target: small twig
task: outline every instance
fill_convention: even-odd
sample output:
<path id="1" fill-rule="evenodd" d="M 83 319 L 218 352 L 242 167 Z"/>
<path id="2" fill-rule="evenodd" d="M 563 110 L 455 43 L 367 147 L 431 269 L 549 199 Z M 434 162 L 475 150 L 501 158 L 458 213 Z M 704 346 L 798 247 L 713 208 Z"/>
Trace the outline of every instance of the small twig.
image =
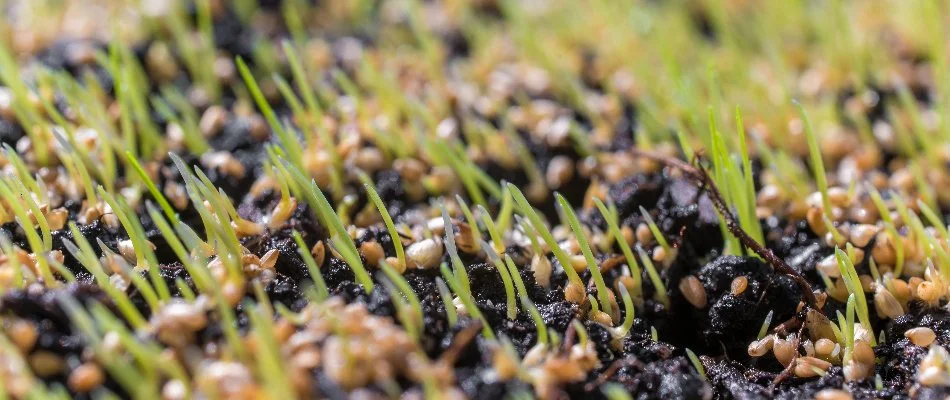
<path id="1" fill-rule="evenodd" d="M 800 273 L 791 267 L 769 249 L 758 243 L 750 235 L 744 231 L 730 210 L 718 188 L 706 170 L 699 163 L 702 157 L 700 152 L 696 153 L 693 165 L 672 157 L 665 156 L 632 148 L 631 151 L 634 156 L 645 157 L 671 167 L 681 170 L 684 174 L 697 183 L 700 187 L 705 188 L 713 204 L 726 223 L 728 230 L 745 246 L 750 249 L 769 264 L 776 271 L 793 279 L 802 291 L 802 298 L 808 306 L 823 314 L 822 310 L 818 307 L 812 287 Z"/>

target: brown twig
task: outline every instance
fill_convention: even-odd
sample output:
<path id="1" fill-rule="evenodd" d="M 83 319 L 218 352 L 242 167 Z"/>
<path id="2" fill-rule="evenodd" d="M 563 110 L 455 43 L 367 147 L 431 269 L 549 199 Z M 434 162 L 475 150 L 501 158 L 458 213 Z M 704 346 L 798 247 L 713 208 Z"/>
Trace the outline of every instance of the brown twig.
<path id="1" fill-rule="evenodd" d="M 803 299 L 808 306 L 823 314 L 822 310 L 817 306 L 816 299 L 811 286 L 803 276 L 770 250 L 757 242 L 746 232 L 742 228 L 730 210 L 717 186 L 704 168 L 698 162 L 702 156 L 698 152 L 693 166 L 678 159 L 633 148 L 631 152 L 635 156 L 648 158 L 670 167 L 681 170 L 684 174 L 697 183 L 701 188 L 705 188 L 714 206 L 725 221 L 728 229 L 743 245 L 750 249 L 767 263 L 776 271 L 791 278 L 801 289 Z"/>

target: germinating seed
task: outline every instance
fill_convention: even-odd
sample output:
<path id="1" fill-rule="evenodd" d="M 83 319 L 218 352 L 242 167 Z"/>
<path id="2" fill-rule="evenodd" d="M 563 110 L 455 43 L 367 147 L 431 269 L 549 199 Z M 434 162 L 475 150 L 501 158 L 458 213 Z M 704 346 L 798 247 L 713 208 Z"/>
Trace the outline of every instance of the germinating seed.
<path id="1" fill-rule="evenodd" d="M 927 347 L 935 341 L 936 335 L 932 329 L 927 327 L 917 327 L 905 331 L 904 336 L 910 340 L 914 345 L 922 347 Z"/>

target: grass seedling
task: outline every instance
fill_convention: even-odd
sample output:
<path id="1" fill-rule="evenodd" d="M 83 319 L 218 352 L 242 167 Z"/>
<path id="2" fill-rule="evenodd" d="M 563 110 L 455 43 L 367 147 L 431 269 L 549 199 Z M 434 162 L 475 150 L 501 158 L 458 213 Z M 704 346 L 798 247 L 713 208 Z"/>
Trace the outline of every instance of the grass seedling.
<path id="1" fill-rule="evenodd" d="M 406 266 L 405 253 L 401 239 L 397 231 L 392 219 L 377 192 L 371 179 L 365 173 L 360 173 L 360 178 L 363 183 L 367 194 L 381 216 L 393 243 L 397 257 L 401 265 Z"/>
<path id="2" fill-rule="evenodd" d="M 669 299 L 666 287 L 656 270 L 652 260 L 643 248 L 642 246 L 637 246 L 637 251 L 651 279 L 655 287 L 657 297 L 661 303 L 668 307 L 669 307 Z"/>
<path id="3" fill-rule="evenodd" d="M 70 230 L 76 243 L 68 240 L 63 241 L 64 246 L 93 276 L 101 287 L 115 304 L 119 311 L 135 330 L 147 326 L 147 321 L 133 304 L 125 292 L 114 286 L 104 268 L 101 264 L 93 249 L 74 222 L 70 222 L 69 225 Z"/>
<path id="4" fill-rule="evenodd" d="M 497 227 L 492 219 L 490 213 L 485 208 L 477 204 L 476 208 L 489 235 L 492 242 L 492 246 L 495 252 L 500 253 L 504 253 L 506 249 L 501 231 Z"/>
<path id="5" fill-rule="evenodd" d="M 459 282 L 466 291 L 470 291 L 469 282 L 467 271 L 458 254 L 455 238 L 453 222 L 449 216 L 444 204 L 440 205 L 444 229 L 444 244 L 451 259 L 454 274 L 459 277 Z M 481 240 L 479 237 L 477 240 Z"/>
<path id="6" fill-rule="evenodd" d="M 587 235 L 573 209 L 566 199 L 559 193 L 554 193 L 562 211 L 575 235 L 576 239 L 587 262 L 589 270 L 597 288 L 599 301 L 605 312 L 611 315 L 615 315 L 615 311 L 612 308 L 608 291 L 606 284 L 601 273 L 600 268 L 594 257 L 587 239 Z"/>
<path id="7" fill-rule="evenodd" d="M 514 284 L 520 296 L 528 296 L 527 290 L 524 284 L 520 273 L 518 269 L 509 255 L 505 254 L 504 260 Z"/>
<path id="8" fill-rule="evenodd" d="M 301 146 L 293 132 L 288 132 L 277 118 L 276 114 L 264 96 L 254 77 L 245 63 L 239 56 L 235 61 L 239 72 L 256 104 L 267 121 L 271 129 L 280 141 L 283 150 L 290 162 L 297 168 L 302 170 L 303 166 Z"/>
<path id="9" fill-rule="evenodd" d="M 918 199 L 917 204 L 921 212 L 928 221 L 937 231 L 940 235 L 941 239 L 945 241 L 950 237 L 947 227 L 943 222 L 941 217 L 929 206 L 922 200 Z"/>
<path id="10" fill-rule="evenodd" d="M 769 328 L 774 314 L 774 310 L 770 310 L 765 319 L 757 335 L 756 340 L 760 340 L 765 337 L 767 333 Z"/>
<path id="11" fill-rule="evenodd" d="M 288 171 L 293 177 L 301 197 L 305 198 L 317 214 L 322 223 L 330 229 L 334 242 L 341 244 L 335 247 L 347 263 L 353 270 L 358 282 L 362 284 L 366 293 L 371 293 L 373 289 L 373 282 L 362 263 L 355 245 L 344 225 L 314 180 L 307 180 L 299 169 L 281 159 L 282 166 L 277 166 L 287 175 Z"/>
<path id="12" fill-rule="evenodd" d="M 144 229 L 135 214 L 123 199 L 114 197 L 105 191 L 103 187 L 99 187 L 99 194 L 110 206 L 122 225 L 128 233 L 133 244 L 136 256 L 136 267 L 147 268 L 152 284 L 161 300 L 166 301 L 170 299 L 171 295 L 164 278 L 161 277 L 159 264 L 152 248 L 152 244 L 146 241 L 146 235 Z"/>
<path id="13" fill-rule="evenodd" d="M 250 333 L 257 339 L 255 350 L 255 363 L 258 374 L 262 379 L 265 391 L 271 398 L 293 398 L 292 387 L 290 380 L 290 374 L 285 371 L 287 361 L 282 354 L 280 347 L 274 335 L 274 327 L 272 315 L 263 306 L 259 305 L 255 307 L 249 306 L 245 308 L 251 323 Z"/>
<path id="14" fill-rule="evenodd" d="M 517 309 L 515 288 L 510 275 L 510 271 L 502 261 L 498 254 L 494 251 L 488 243 L 481 241 L 481 247 L 486 254 L 490 262 L 495 266 L 501 277 L 504 285 L 506 296 L 506 304 L 507 316 L 509 320 L 515 320 L 517 313 Z M 523 291 L 521 295 L 525 295 Z"/>
<path id="15" fill-rule="evenodd" d="M 896 257 L 894 269 L 894 273 L 896 277 L 900 277 L 903 269 L 904 259 L 904 246 L 899 245 L 902 241 L 889 210 L 881 195 L 875 187 L 869 183 L 865 183 L 865 187 L 877 209 L 880 217 L 884 223 L 885 228 L 892 241 L 896 253 Z"/>
<path id="16" fill-rule="evenodd" d="M 132 154 L 130 151 L 125 153 L 127 162 L 132 168 L 143 182 L 154 199 L 156 200 L 168 219 L 173 220 L 177 219 L 174 209 L 168 201 Z"/>
<path id="17" fill-rule="evenodd" d="M 449 325 L 453 327 L 457 325 L 458 318 L 456 309 L 454 304 L 453 304 L 451 291 L 449 289 L 441 278 L 437 277 L 436 280 L 436 284 L 445 309 L 447 318 Z"/>
<path id="18" fill-rule="evenodd" d="M 14 195 L 11 187 L 7 179 L 0 179 L 0 196 L 7 200 L 6 204 L 12 208 L 16 219 L 23 231 L 33 253 L 40 254 L 44 252 L 45 245 L 43 240 L 33 227 L 32 220 L 22 205 L 18 195 Z M 57 284 L 44 257 L 37 257 L 37 265 L 40 275 L 47 287 Z"/>
<path id="19" fill-rule="evenodd" d="M 624 285 L 619 285 L 620 294 L 624 305 L 624 318 L 621 326 L 614 328 L 613 331 L 614 337 L 619 338 L 625 338 L 629 333 L 632 328 L 635 321 L 635 308 L 631 296 Z"/>
<path id="20" fill-rule="evenodd" d="M 811 167 L 819 190 L 821 194 L 823 212 L 829 223 L 834 220 L 831 202 L 828 193 L 828 185 L 820 148 L 811 123 L 807 113 L 802 105 L 796 101 L 792 101 L 798 109 L 804 124 L 804 128 L 809 149 Z M 826 222 L 827 228 L 836 238 L 842 236 L 835 226 Z"/>
<path id="21" fill-rule="evenodd" d="M 292 234 L 296 243 L 298 248 L 297 250 L 304 262 L 312 279 L 314 287 L 315 287 L 318 301 L 321 302 L 325 300 L 329 297 L 329 291 L 321 272 L 320 271 L 320 267 L 316 262 L 299 232 L 295 230 Z"/>
<path id="22" fill-rule="evenodd" d="M 600 199 L 595 197 L 593 200 L 595 205 L 608 225 L 608 230 L 614 239 L 624 256 L 631 273 L 634 283 L 634 291 L 633 296 L 637 297 L 642 295 L 642 277 L 640 267 L 629 245 L 625 239 L 617 224 L 617 215 L 609 209 L 604 204 Z M 648 271 L 649 276 L 655 287 L 662 287 L 662 282 L 656 271 Z"/>
<path id="23" fill-rule="evenodd" d="M 203 292 L 211 291 L 212 279 L 209 270 L 203 265 L 205 260 L 199 260 L 191 256 L 173 229 L 158 210 L 150 202 L 146 202 L 146 209 L 154 225 L 157 227 L 169 246 L 180 260 L 197 288 Z"/>
<path id="24" fill-rule="evenodd" d="M 520 212 L 528 218 L 532 225 L 542 237 L 555 256 L 568 277 L 570 283 L 580 288 L 584 288 L 584 284 L 579 275 L 574 269 L 567 254 L 560 247 L 550 232 L 543 223 L 540 217 L 533 209 L 519 189 L 508 182 L 507 186 L 510 192 L 518 206 Z M 540 253 L 539 256 L 544 256 Z"/>
<path id="25" fill-rule="evenodd" d="M 522 295 L 520 299 L 523 308 L 527 310 L 531 316 L 536 328 L 536 332 L 538 337 L 537 344 L 543 346 L 547 346 L 550 344 L 547 327 L 540 313 L 534 304 L 526 295 Z"/>
<path id="26" fill-rule="evenodd" d="M 478 225 L 477 220 L 468 205 L 460 195 L 456 195 L 456 202 L 459 208 L 462 212 L 465 217 L 467 223 L 472 231 L 473 236 L 478 239 L 483 238 L 482 233 Z"/>
<path id="27" fill-rule="evenodd" d="M 868 307 L 866 298 L 864 294 L 863 287 L 853 264 L 847 254 L 839 248 L 836 248 L 835 253 L 841 275 L 848 290 L 855 298 L 856 311 L 861 324 L 867 329 L 871 329 Z M 874 346 L 875 342 L 872 334 L 870 345 Z"/>
<path id="28" fill-rule="evenodd" d="M 440 267 L 443 279 L 447 282 L 450 288 L 456 293 L 469 315 L 473 318 L 481 321 L 482 325 L 482 333 L 485 338 L 492 340 L 496 339 L 495 335 L 483 314 L 480 312 L 470 291 L 469 291 L 459 283 L 458 277 L 443 263 Z"/>
<path id="29" fill-rule="evenodd" d="M 640 211 L 642 216 L 646 222 L 654 238 L 657 242 L 668 254 L 672 254 L 672 249 L 662 232 L 657 225 L 648 211 L 644 207 L 640 206 Z"/>
<path id="30" fill-rule="evenodd" d="M 415 292 L 406 280 L 405 277 L 384 261 L 379 261 L 380 268 L 391 283 L 406 300 L 409 307 L 407 316 L 411 323 L 411 331 L 417 341 L 422 330 L 423 318 L 423 313 L 420 301 Z M 390 292 L 392 297 L 395 292 Z"/>
<path id="31" fill-rule="evenodd" d="M 689 359 L 700 376 L 704 380 L 708 381 L 708 378 L 706 374 L 704 366 L 700 360 L 692 350 L 686 348 L 685 350 Z"/>

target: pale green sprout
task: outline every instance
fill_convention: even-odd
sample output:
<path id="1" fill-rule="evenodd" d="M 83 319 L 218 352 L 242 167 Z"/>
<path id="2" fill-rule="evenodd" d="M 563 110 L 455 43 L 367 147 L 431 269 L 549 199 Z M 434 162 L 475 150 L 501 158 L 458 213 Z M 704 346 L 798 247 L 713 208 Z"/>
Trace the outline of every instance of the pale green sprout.
<path id="1" fill-rule="evenodd" d="M 662 232 L 659 228 L 650 214 L 643 206 L 640 206 L 640 211 L 642 216 L 647 223 L 647 225 L 651 232 L 654 238 L 657 242 L 667 253 L 667 254 L 671 254 L 672 249 Z"/>
<path id="2" fill-rule="evenodd" d="M 477 205 L 476 208 L 478 211 L 483 223 L 488 231 L 494 251 L 498 253 L 503 253 L 505 250 L 504 240 L 501 232 L 492 220 L 489 212 L 481 205 Z"/>
<path id="3" fill-rule="evenodd" d="M 836 248 L 835 253 L 841 276 L 849 292 L 855 296 L 855 304 L 857 315 L 863 327 L 871 329 L 868 307 L 866 298 L 864 294 L 863 287 L 853 264 L 847 254 L 839 248 Z M 870 345 L 875 346 L 875 341 L 872 334 Z"/>
<path id="4" fill-rule="evenodd" d="M 762 324 L 755 340 L 760 340 L 766 336 L 774 314 L 774 310 L 770 310 Z"/>
<path id="5" fill-rule="evenodd" d="M 550 343 L 547 327 L 540 313 L 534 304 L 526 295 L 522 295 L 520 298 L 522 305 L 528 311 L 531 316 L 536 328 L 536 332 L 538 337 L 537 344 L 544 346 L 548 346 Z"/>
<path id="6" fill-rule="evenodd" d="M 359 176 L 364 185 L 364 187 L 368 196 L 380 214 L 382 218 L 393 243 L 397 257 L 402 266 L 406 266 L 405 253 L 401 239 L 390 215 L 383 202 L 379 196 L 371 179 L 366 174 L 361 172 Z"/>
<path id="7" fill-rule="evenodd" d="M 444 244 L 450 257 L 454 273 L 458 278 L 459 284 L 463 287 L 465 291 L 470 291 L 470 284 L 467 271 L 458 253 L 455 238 L 453 222 L 449 216 L 444 204 L 440 204 L 442 218 L 444 229 Z M 481 240 L 479 236 L 476 240 Z"/>
<path id="8" fill-rule="evenodd" d="M 380 268 L 389 280 L 401 294 L 406 297 L 406 300 L 409 306 L 409 318 L 413 324 L 412 328 L 416 339 L 418 340 L 423 321 L 423 313 L 421 303 L 416 294 L 404 276 L 383 260 L 379 263 Z"/>
<path id="9" fill-rule="evenodd" d="M 317 300 L 321 302 L 329 297 L 329 291 L 321 272 L 320 271 L 320 267 L 316 262 L 299 232 L 295 230 L 292 234 L 296 243 L 298 248 L 297 250 L 304 262 L 312 279 L 317 295 Z"/>
<path id="10" fill-rule="evenodd" d="M 611 382 L 612 383 L 607 383 L 602 386 L 601 390 L 608 400 L 632 400 L 631 394 L 620 384 Z"/>
<path id="11" fill-rule="evenodd" d="M 659 275 L 654 273 L 654 274 L 650 274 L 656 290 L 656 295 L 659 299 L 661 303 L 669 307 L 669 299 L 665 285 L 659 277 Z M 647 271 L 656 271 L 656 269 L 651 258 L 641 246 L 637 246 L 637 251 Z M 656 278 L 653 278 L 655 274 Z"/>
<path id="12" fill-rule="evenodd" d="M 798 109 L 804 124 L 804 128 L 809 149 L 811 167 L 821 195 L 823 212 L 827 220 L 826 224 L 827 228 L 835 238 L 843 237 L 834 225 L 829 223 L 833 221 L 832 206 L 828 193 L 828 185 L 820 148 L 807 113 L 802 105 L 797 101 L 792 101 Z"/>
<path id="13" fill-rule="evenodd" d="M 252 74 L 242 59 L 239 56 L 236 60 L 237 67 L 255 102 L 267 121 L 270 127 L 282 144 L 282 148 L 290 161 L 297 168 L 303 168 L 302 153 L 297 138 L 293 132 L 288 132 L 277 118 L 276 114 L 265 98 Z"/>
<path id="14" fill-rule="evenodd" d="M 617 214 L 608 209 L 600 199 L 595 197 L 594 203 L 607 223 L 608 229 L 624 256 L 634 281 L 634 293 L 631 294 L 636 297 L 642 295 L 642 279 L 640 266 L 635 257 L 632 250 L 624 237 L 617 224 Z M 657 272 L 655 270 L 647 272 L 655 287 L 662 287 L 662 282 Z"/>
<path id="15" fill-rule="evenodd" d="M 559 193 L 554 194 L 571 228 L 587 262 L 589 270 L 597 288 L 599 300 L 601 305 L 608 314 L 615 315 L 615 310 L 612 309 L 609 295 L 607 287 L 600 270 L 599 266 L 595 260 L 588 241 L 587 236 L 576 214 L 571 206 L 566 199 Z"/>
<path id="16" fill-rule="evenodd" d="M 518 188 L 508 182 L 507 186 L 511 194 L 515 200 L 521 213 L 527 217 L 533 227 L 538 231 L 561 265 L 571 283 L 584 287 L 584 285 L 579 275 L 574 269 L 567 254 L 560 247 L 549 230 L 546 228 L 541 219 Z M 544 256 L 542 253 L 538 256 Z"/>
<path id="17" fill-rule="evenodd" d="M 357 280 L 361 283 L 366 293 L 371 293 L 374 287 L 373 282 L 361 261 L 358 250 L 342 222 L 320 189 L 312 179 L 308 181 L 301 171 L 285 160 L 281 160 L 282 165 L 278 167 L 282 172 L 292 174 L 297 188 L 301 194 L 314 209 L 323 224 L 328 227 L 332 234 L 334 241 L 342 244 L 334 247 L 353 270 Z"/>
<path id="18" fill-rule="evenodd" d="M 449 325 L 453 327 L 457 325 L 458 316 L 457 315 L 457 311 L 453 302 L 452 295 L 442 278 L 436 277 L 436 284 L 446 312 L 447 318 Z"/>
<path id="19" fill-rule="evenodd" d="M 488 322 L 478 308 L 470 291 L 461 285 L 457 276 L 443 263 L 440 267 L 443 279 L 447 282 L 450 288 L 455 292 L 469 314 L 473 318 L 481 321 L 482 325 L 482 333 L 486 338 L 494 340 L 496 337 Z"/>
<path id="20" fill-rule="evenodd" d="M 493 264 L 500 275 L 505 289 L 506 297 L 506 304 L 507 316 L 509 320 L 515 320 L 517 313 L 517 309 L 515 288 L 508 268 L 502 261 L 500 257 L 491 247 L 488 243 L 481 241 L 480 243 L 481 247 L 486 254 L 490 262 Z"/>
<path id="21" fill-rule="evenodd" d="M 686 348 L 685 350 L 689 359 L 699 374 L 702 378 L 704 380 L 708 381 L 708 377 L 707 377 L 705 369 L 702 363 L 695 353 L 691 349 Z"/>

